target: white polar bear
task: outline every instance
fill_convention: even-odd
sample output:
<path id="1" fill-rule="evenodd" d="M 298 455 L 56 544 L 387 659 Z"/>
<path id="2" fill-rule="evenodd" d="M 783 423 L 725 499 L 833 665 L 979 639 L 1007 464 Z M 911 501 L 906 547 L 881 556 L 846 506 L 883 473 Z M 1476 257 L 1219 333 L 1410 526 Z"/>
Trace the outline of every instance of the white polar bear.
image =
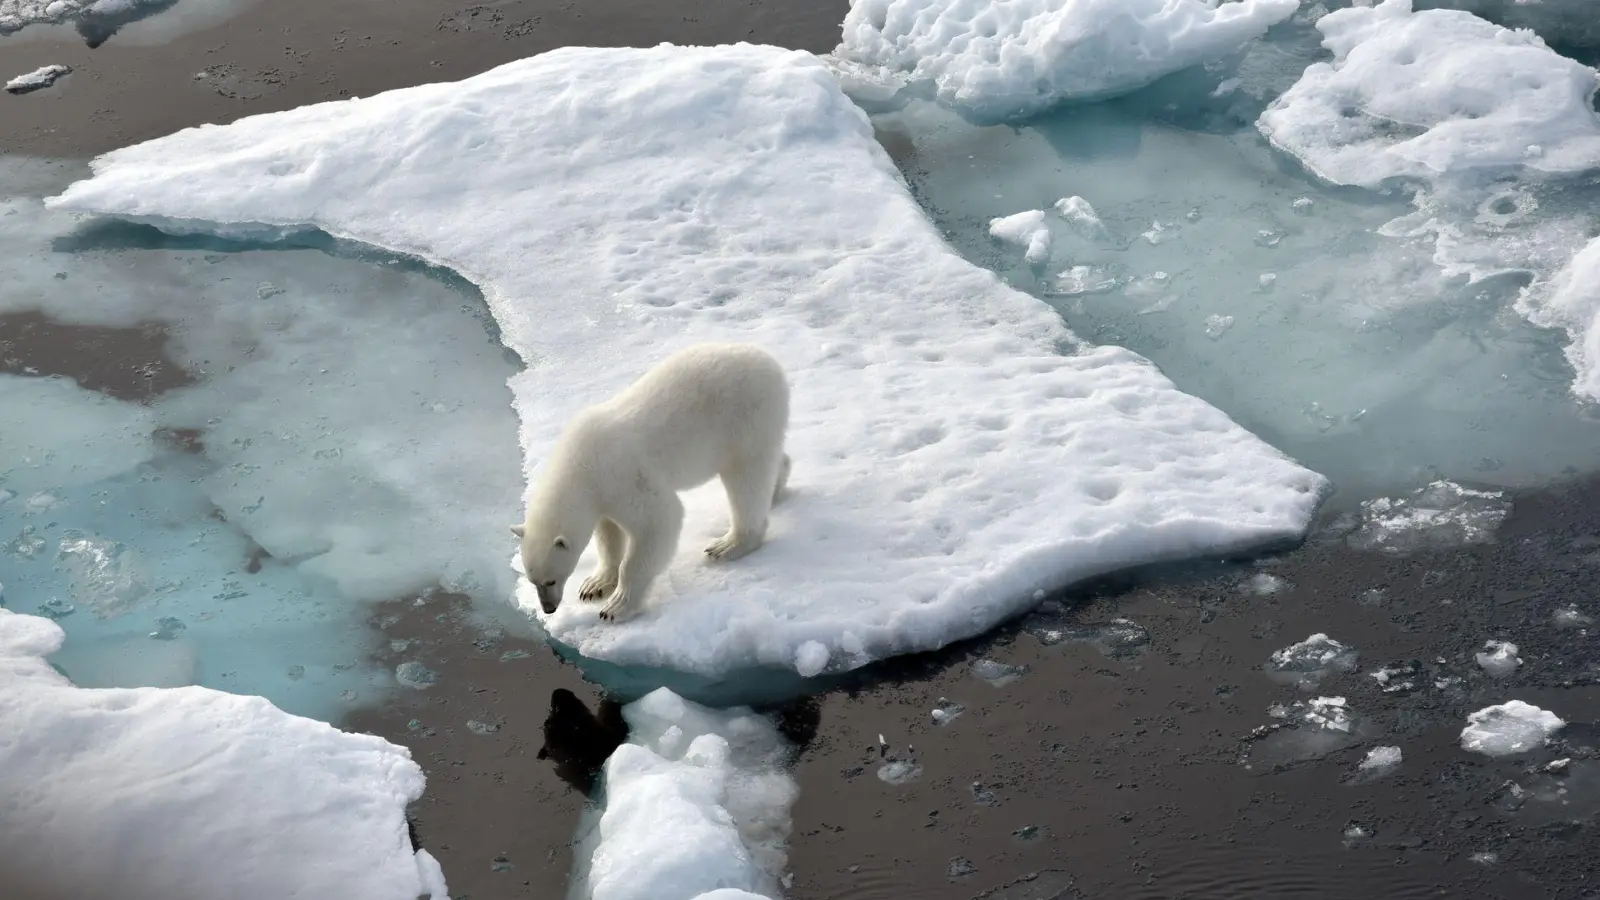
<path id="1" fill-rule="evenodd" d="M 780 363 L 766 351 L 749 344 L 705 342 L 671 355 L 613 398 L 580 412 L 567 426 L 550 455 L 522 525 L 511 526 L 520 540 L 525 577 L 535 586 L 543 612 L 553 614 L 591 534 L 599 538 L 599 569 L 580 586 L 581 600 L 606 600 L 600 618 L 618 622 L 632 613 L 676 553 L 684 511 L 677 494 L 720 476 L 731 506 L 730 530 L 704 550 L 714 560 L 735 560 L 757 549 L 764 541 L 769 511 L 787 482 L 791 463 L 783 448 L 789 413 L 789 387 Z"/>

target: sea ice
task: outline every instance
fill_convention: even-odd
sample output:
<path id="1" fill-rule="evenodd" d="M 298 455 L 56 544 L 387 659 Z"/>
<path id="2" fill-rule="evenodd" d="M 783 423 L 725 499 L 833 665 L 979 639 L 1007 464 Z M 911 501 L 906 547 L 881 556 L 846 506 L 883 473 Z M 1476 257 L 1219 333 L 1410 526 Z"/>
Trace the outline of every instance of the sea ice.
<path id="1" fill-rule="evenodd" d="M 1554 714 L 1519 700 L 1512 700 L 1503 704 L 1486 707 L 1469 715 L 1468 724 L 1460 734 L 1460 743 L 1463 749 L 1493 757 L 1499 757 L 1523 753 L 1540 746 L 1567 723 Z"/>
<path id="2" fill-rule="evenodd" d="M 1552 622 L 1559 628 L 1567 629 L 1574 628 L 1587 628 L 1595 623 L 1594 617 L 1586 613 L 1575 604 L 1571 604 L 1556 610 L 1552 615 Z"/>
<path id="3" fill-rule="evenodd" d="M 1300 642 L 1274 652 L 1266 665 L 1267 672 L 1278 680 L 1285 680 L 1311 687 L 1327 676 L 1354 670 L 1358 657 L 1357 651 L 1322 633 L 1317 633 Z"/>
<path id="4" fill-rule="evenodd" d="M 1516 308 L 1537 326 L 1563 329 L 1571 338 L 1565 353 L 1576 374 L 1572 386 L 1575 393 L 1591 401 L 1600 401 L 1600 237 L 1588 243 L 1557 271 L 1548 284 L 1521 293 Z"/>
<path id="5" fill-rule="evenodd" d="M 431 856 L 411 846 L 404 811 L 423 792 L 424 778 L 408 751 L 374 736 L 350 733 L 282 712 L 260 697 L 244 697 L 201 688 L 85 690 L 74 686 L 44 660 L 62 645 L 63 631 L 48 620 L 0 609 L 0 716 L 9 737 L 0 743 L 0 792 L 8 801 L 0 822 L 0 851 L 27 863 L 7 872 L 9 887 L 30 876 L 57 896 L 115 896 L 138 900 L 193 897 L 278 898 L 293 896 L 350 898 L 354 900 L 446 900 L 443 878 Z"/>
<path id="6" fill-rule="evenodd" d="M 707 900 L 723 888 L 768 897 L 778 896 L 779 880 L 786 870 L 790 812 L 797 786 L 786 770 L 790 749 L 770 721 L 743 708 L 714 710 L 691 703 L 662 687 L 622 709 L 630 728 L 629 742 L 617 748 L 605 765 L 605 807 L 597 824 L 597 838 L 590 859 L 578 861 L 579 885 L 591 900 Z"/>
<path id="7" fill-rule="evenodd" d="M 1435 481 L 1405 498 L 1378 498 L 1361 502 L 1361 523 L 1347 540 L 1356 549 L 1402 554 L 1424 549 L 1460 546 L 1491 541 L 1497 528 L 1509 513 L 1511 504 L 1502 492 L 1474 490 L 1446 481 Z"/>
<path id="8" fill-rule="evenodd" d="M 1072 196 L 1058 200 L 1053 206 L 1060 217 L 1086 236 L 1101 239 L 1110 237 L 1106 227 L 1089 202 L 1080 196 Z"/>
<path id="9" fill-rule="evenodd" d="M 1026 261 L 1034 265 L 1041 265 L 1049 261 L 1051 241 L 1051 233 L 1045 222 L 1045 213 L 1041 210 L 1030 210 L 995 219 L 989 223 L 989 234 L 997 240 L 1023 247 Z"/>
<path id="10" fill-rule="evenodd" d="M 71 73 L 71 68 L 65 65 L 51 64 L 22 75 L 17 76 L 6 82 L 5 88 L 9 93 L 18 94 L 27 93 L 49 87 L 61 78 Z"/>
<path id="11" fill-rule="evenodd" d="M 1380 746 L 1372 749 L 1358 765 L 1358 769 L 1363 772 L 1386 773 L 1402 763 L 1403 756 L 1401 748 L 1396 746 Z"/>
<path id="12" fill-rule="evenodd" d="M 866 120 L 815 56 L 743 45 L 727 48 L 561 49 L 451 84 L 435 84 L 188 130 L 96 159 L 94 174 L 50 202 L 57 209 L 111 213 L 179 230 L 270 236 L 316 228 L 448 265 L 483 287 L 507 345 L 534 365 L 513 379 L 530 482 L 564 422 L 578 409 L 612 394 L 665 354 L 696 340 L 758 340 L 785 361 L 795 388 L 790 439 L 795 489 L 774 514 L 768 545 L 736 566 L 707 566 L 697 548 L 724 528 L 725 502 L 715 484 L 688 494 L 684 546 L 641 617 L 618 626 L 598 621 L 593 605 L 568 603 L 543 622 L 554 638 L 595 659 L 716 674 L 760 664 L 796 668 L 798 648 L 815 641 L 843 668 L 977 634 L 1030 604 L 1035 593 L 1120 567 L 1298 536 L 1326 484 L 1208 406 L 1178 391 L 1147 361 L 1123 350 L 1079 346 L 1054 312 L 954 256 L 916 206 Z M 392 147 L 409 147 L 405 165 L 391 165 Z"/>
<path id="13" fill-rule="evenodd" d="M 1038 0 L 996 3 L 985 0 L 852 0 L 835 56 L 856 65 L 855 78 L 867 84 L 906 86 L 935 94 L 940 101 L 982 120 L 1000 120 L 1030 115 L 1062 101 L 1101 98 L 1137 88 L 1167 74 L 1234 51 L 1294 13 L 1300 0 Z"/>
<path id="14" fill-rule="evenodd" d="M 1332 12 L 1315 23 L 1335 59 L 1310 66 L 1299 80 L 1261 115 L 1259 127 L 1275 146 L 1300 160 L 1310 171 L 1334 183 L 1375 187 L 1391 177 L 1428 179 L 1475 170 L 1511 171 L 1526 169 L 1548 174 L 1575 174 L 1600 166 L 1600 119 L 1591 103 L 1600 81 L 1594 69 L 1556 54 L 1531 32 L 1508 30 L 1460 10 L 1412 10 L 1412 0 L 1385 0 L 1373 6 L 1357 6 Z"/>
<path id="15" fill-rule="evenodd" d="M 1514 673 L 1521 665 L 1517 645 L 1509 642 L 1491 640 L 1486 643 L 1483 650 L 1475 654 L 1476 663 L 1490 675 L 1496 677 L 1503 677 Z"/>

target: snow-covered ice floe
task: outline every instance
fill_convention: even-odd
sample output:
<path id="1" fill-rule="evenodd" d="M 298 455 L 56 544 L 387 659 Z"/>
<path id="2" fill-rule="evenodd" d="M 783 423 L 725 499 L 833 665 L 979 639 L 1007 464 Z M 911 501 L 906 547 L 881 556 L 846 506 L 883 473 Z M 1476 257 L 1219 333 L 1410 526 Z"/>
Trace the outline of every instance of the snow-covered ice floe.
<path id="1" fill-rule="evenodd" d="M 30 25 L 54 24 L 96 17 L 112 19 L 128 19 L 172 4 L 175 0 L 0 0 L 0 35 L 12 34 Z"/>
<path id="2" fill-rule="evenodd" d="M 743 708 L 713 710 L 685 700 L 663 687 L 622 709 L 630 728 L 629 742 L 620 746 L 604 765 L 605 807 L 590 831 L 580 834 L 575 854 L 578 862 L 572 895 L 598 900 L 727 900 L 777 896 L 787 865 L 787 842 L 797 787 L 785 768 L 792 750 L 769 720 Z"/>
<path id="3" fill-rule="evenodd" d="M 5 878 L 31 877 L 61 896 L 112 896 L 141 900 L 214 897 L 266 900 L 294 896 L 382 900 L 447 899 L 443 876 L 432 856 L 411 846 L 404 811 L 423 791 L 424 777 L 407 750 L 374 736 L 342 732 L 326 724 L 286 714 L 262 699 L 198 688 L 78 689 L 44 660 L 60 646 L 64 632 L 48 619 L 0 610 L 0 826 L 0 852 L 27 865 Z"/>
<path id="4" fill-rule="evenodd" d="M 27 93 L 49 87 L 72 71 L 69 66 L 58 64 L 50 64 L 6 81 L 5 90 L 10 93 L 17 94 Z"/>
<path id="5" fill-rule="evenodd" d="M 1549 737 L 1565 726 L 1565 722 L 1555 714 L 1519 700 L 1512 700 L 1502 704 L 1486 707 L 1469 715 L 1468 724 L 1460 734 L 1460 744 L 1463 749 L 1493 757 L 1508 756 L 1522 753 L 1541 747 Z"/>
<path id="6" fill-rule="evenodd" d="M 1101 98 L 1140 87 L 1163 76 L 1236 50 L 1297 11 L 1299 0 L 1041 0 L 852 0 L 835 56 L 851 89 L 879 94 L 904 87 L 933 93 L 942 102 L 982 120 L 999 120 L 1033 114 L 1062 101 Z"/>
<path id="7" fill-rule="evenodd" d="M 1371 187 L 1395 177 L 1431 178 L 1473 169 L 1526 169 L 1553 174 L 1574 174 L 1600 165 L 1600 122 L 1591 103 L 1600 78 L 1592 68 L 1553 52 L 1532 32 L 1507 30 L 1461 10 L 1412 10 L 1412 0 L 1385 0 L 1377 5 L 1336 10 L 1316 22 L 1334 59 L 1310 66 L 1300 80 L 1261 114 L 1260 128 L 1273 143 L 1330 182 Z"/>
<path id="8" fill-rule="evenodd" d="M 1301 535 L 1327 484 L 1168 380 L 1146 360 L 1122 349 L 1080 345 L 1053 311 L 956 256 L 917 206 L 861 113 L 816 56 L 764 47 L 677 48 L 565 49 L 503 66 L 463 82 L 430 85 L 188 130 L 96 159 L 93 176 L 49 201 L 54 208 L 119 215 L 168 228 L 261 236 L 314 228 L 448 265 L 482 287 L 507 344 L 530 365 L 512 380 L 530 482 L 569 416 L 617 391 L 665 355 L 697 340 L 757 341 L 780 357 L 793 380 L 791 493 L 774 513 L 767 546 L 732 566 L 707 565 L 698 549 L 725 529 L 726 502 L 715 483 L 688 494 L 683 548 L 642 615 L 620 626 L 599 622 L 595 606 L 571 601 L 543 621 L 552 636 L 592 658 L 714 675 L 751 665 L 831 672 L 980 633 L 1060 585 L 1126 566 L 1290 539 Z M 519 601 L 538 610 L 529 585 Z"/>

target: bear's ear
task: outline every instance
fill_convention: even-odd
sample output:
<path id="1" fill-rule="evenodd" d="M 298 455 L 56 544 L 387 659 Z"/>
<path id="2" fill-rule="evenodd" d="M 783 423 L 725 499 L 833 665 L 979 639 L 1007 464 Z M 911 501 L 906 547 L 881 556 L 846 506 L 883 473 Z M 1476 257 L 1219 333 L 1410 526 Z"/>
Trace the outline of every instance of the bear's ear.
<path id="1" fill-rule="evenodd" d="M 554 547 L 563 550 L 568 550 L 568 543 L 563 536 L 558 536 L 554 542 Z"/>
<path id="2" fill-rule="evenodd" d="M 525 536 L 525 526 L 521 524 L 514 524 L 510 526 L 510 530 L 516 537 L 521 538 Z"/>

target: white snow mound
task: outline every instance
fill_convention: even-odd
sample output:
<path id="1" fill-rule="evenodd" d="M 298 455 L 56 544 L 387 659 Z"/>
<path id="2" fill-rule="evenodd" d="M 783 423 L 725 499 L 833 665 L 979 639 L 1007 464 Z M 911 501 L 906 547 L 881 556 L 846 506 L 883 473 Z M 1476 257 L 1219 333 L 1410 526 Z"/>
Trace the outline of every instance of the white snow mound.
<path id="1" fill-rule="evenodd" d="M 1600 121 L 1591 102 L 1600 81 L 1595 70 L 1551 51 L 1533 31 L 1504 29 L 1461 10 L 1412 10 L 1412 0 L 1385 0 L 1376 6 L 1341 9 L 1320 18 L 1316 24 L 1335 59 L 1309 66 L 1300 79 L 1262 114 L 1257 125 L 1276 147 L 1292 155 L 1315 174 L 1333 183 L 1374 187 L 1393 177 L 1432 178 L 1472 171 L 1528 170 L 1550 174 L 1573 174 L 1600 166 Z"/>
<path id="2" fill-rule="evenodd" d="M 168 228 L 263 234 L 311 227 L 448 265 L 482 287 L 507 343 L 531 366 L 512 380 L 530 482 L 571 414 L 616 392 L 666 355 L 698 340 L 755 341 L 779 356 L 792 377 L 791 492 L 774 512 L 767 546 L 732 565 L 708 565 L 700 549 L 726 529 L 726 501 L 715 482 L 688 494 L 681 551 L 640 616 L 619 626 L 598 621 L 596 606 L 571 599 L 543 621 L 552 636 L 593 658 L 715 674 L 756 665 L 833 671 L 975 635 L 1030 604 L 1037 593 L 1118 568 L 1299 536 L 1326 484 L 1200 400 L 1181 393 L 1150 363 L 1127 350 L 1079 346 L 1054 311 L 952 253 L 908 193 L 865 118 L 814 55 L 762 47 L 661 47 L 646 49 L 563 49 L 500 67 L 460 83 L 430 85 L 200 127 L 108 154 L 50 205 L 151 221 Z M 531 586 L 522 584 L 519 602 L 536 612 Z M 579 578 L 597 558 L 591 543 Z"/>
<path id="3" fill-rule="evenodd" d="M 1487 707 L 1469 715 L 1467 724 L 1460 736 L 1460 744 L 1463 749 L 1493 757 L 1513 755 L 1533 750 L 1540 746 L 1566 723 L 1553 713 L 1519 700 L 1512 700 L 1503 704 Z"/>
<path id="4" fill-rule="evenodd" d="M 852 0 L 835 56 L 852 65 L 853 83 L 875 69 L 882 84 L 905 84 L 933 91 L 941 102 L 982 119 L 998 120 L 1033 114 L 1062 101 L 1100 98 L 1136 89 L 1163 76 L 1240 48 L 1295 12 L 1300 0 L 1032 0 Z"/>
<path id="5" fill-rule="evenodd" d="M 770 721 L 743 708 L 713 710 L 691 703 L 662 687 L 622 710 L 630 726 L 630 742 L 619 747 L 604 766 L 606 807 L 598 824 L 599 840 L 587 869 L 590 900 L 731 900 L 752 896 L 775 897 L 787 863 L 786 846 L 797 787 L 784 768 L 789 748 Z"/>
<path id="6" fill-rule="evenodd" d="M 87 690 L 75 687 L 44 660 L 59 648 L 65 635 L 53 621 L 0 610 L 0 796 L 6 797 L 0 821 L 0 849 L 27 864 L 25 874 L 64 896 L 154 898 L 222 897 L 269 900 L 298 896 L 380 900 L 446 899 L 442 877 L 432 857 L 411 847 L 403 811 L 423 793 L 424 777 L 407 750 L 370 735 L 354 734 L 282 712 L 264 700 L 195 687 Z"/>
<path id="7" fill-rule="evenodd" d="M 1565 353 L 1576 373 L 1572 387 L 1574 393 L 1591 401 L 1600 401 L 1600 237 L 1586 244 L 1554 277 L 1548 286 L 1525 291 L 1519 298 L 1516 308 L 1536 326 L 1565 329 L 1571 340 Z"/>

